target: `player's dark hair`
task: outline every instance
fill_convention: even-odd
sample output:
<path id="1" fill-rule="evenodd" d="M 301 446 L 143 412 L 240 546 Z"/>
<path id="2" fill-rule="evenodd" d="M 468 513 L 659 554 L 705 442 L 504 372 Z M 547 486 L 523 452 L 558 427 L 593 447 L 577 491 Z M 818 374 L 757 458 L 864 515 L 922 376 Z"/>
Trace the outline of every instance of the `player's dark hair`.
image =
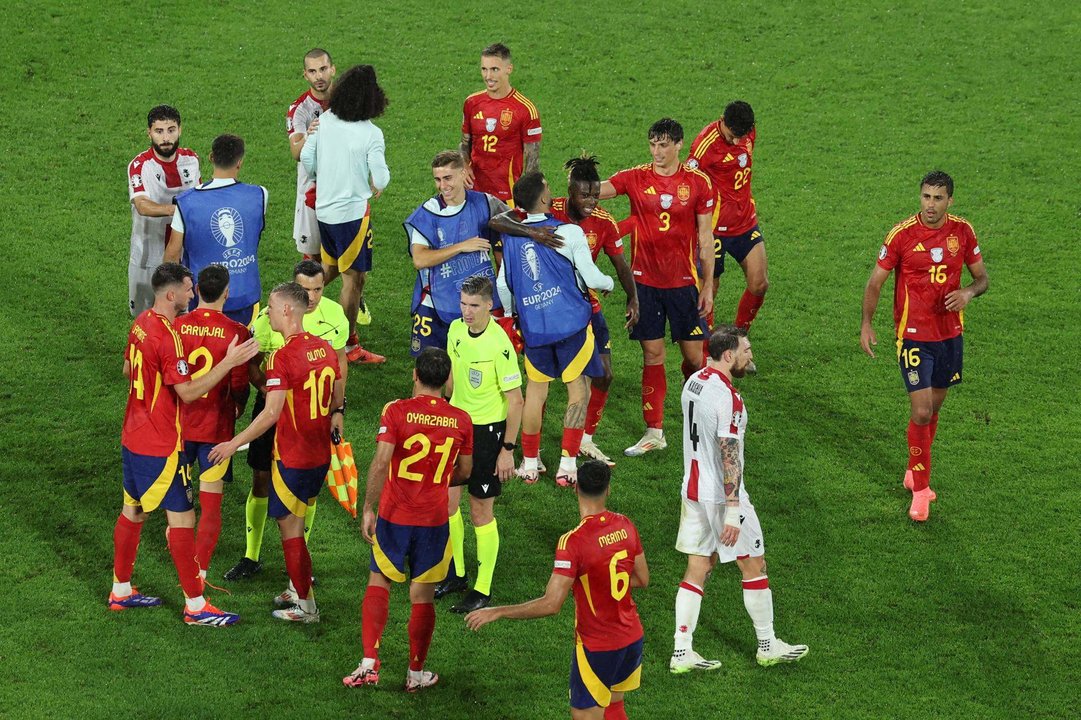
<path id="1" fill-rule="evenodd" d="M 310 277 L 323 276 L 325 279 L 325 271 L 321 263 L 308 259 L 301 261 L 295 265 L 293 275 L 295 279 L 298 276 Z"/>
<path id="2" fill-rule="evenodd" d="M 151 279 L 152 290 L 156 293 L 170 286 L 182 284 L 185 278 L 192 278 L 193 274 L 188 268 L 178 263 L 167 262 L 160 265 L 155 269 Z"/>
<path id="3" fill-rule="evenodd" d="M 326 56 L 328 64 L 333 65 L 333 61 L 329 52 L 322 48 L 316 47 L 308 51 L 304 56 L 304 60 L 313 59 L 318 59 L 319 57 Z"/>
<path id="4" fill-rule="evenodd" d="M 211 149 L 211 161 L 214 166 L 223 169 L 231 169 L 237 166 L 245 155 L 245 145 L 243 139 L 238 136 L 230 134 L 221 134 L 214 139 Z"/>
<path id="5" fill-rule="evenodd" d="M 200 298 L 205 302 L 213 303 L 218 301 L 229 285 L 230 276 L 227 268 L 220 264 L 211 264 L 200 270 L 197 281 L 197 287 Z"/>
<path id="6" fill-rule="evenodd" d="M 725 351 L 734 351 L 738 347 L 740 338 L 748 336 L 745 329 L 734 325 L 722 325 L 714 328 L 710 335 L 708 342 L 708 348 L 710 357 L 714 360 L 720 360 Z"/>
<path id="7" fill-rule="evenodd" d="M 569 171 L 568 182 L 584 182 L 589 183 L 600 182 L 600 178 L 597 169 L 599 165 L 598 158 L 594 155 L 589 155 L 584 152 L 579 156 L 568 160 L 564 165 L 564 169 Z"/>
<path id="8" fill-rule="evenodd" d="M 357 65 L 345 72 L 335 83 L 330 95 L 328 106 L 337 118 L 349 122 L 368 120 L 382 115 L 389 102 L 383 90 L 378 83 L 374 67 L 370 65 Z"/>
<path id="9" fill-rule="evenodd" d="M 179 111 L 175 108 L 169 105 L 162 104 L 154 107 L 149 112 L 147 116 L 147 125 L 149 129 L 155 121 L 170 120 L 175 121 L 178 126 L 181 125 L 181 117 Z"/>
<path id="10" fill-rule="evenodd" d="M 921 181 L 921 190 L 924 185 L 928 185 L 934 187 L 945 187 L 947 191 L 947 195 L 952 198 L 954 189 L 954 183 L 952 177 L 944 171 L 936 170 L 926 174 Z"/>
<path id="11" fill-rule="evenodd" d="M 493 43 L 483 49 L 481 55 L 489 57 L 498 57 L 505 61 L 511 61 L 511 50 L 505 45 L 501 43 Z"/>
<path id="12" fill-rule="evenodd" d="M 479 274 L 468 277 L 463 283 L 461 287 L 461 293 L 466 295 L 475 296 L 479 296 L 489 301 L 493 300 L 493 286 L 491 280 L 487 277 Z"/>
<path id="13" fill-rule="evenodd" d="M 725 124 L 732 133 L 738 138 L 747 135 L 755 127 L 754 111 L 746 101 L 738 100 L 728 104 L 725 108 L 722 116 Z"/>
<path id="14" fill-rule="evenodd" d="M 309 302 L 309 298 L 307 290 L 295 282 L 281 283 L 274 287 L 270 294 L 279 296 L 303 312 L 306 312 Z"/>
<path id="15" fill-rule="evenodd" d="M 465 166 L 465 160 L 460 152 L 452 150 L 445 150 L 436 154 L 432 161 L 431 166 L 433 169 L 443 167 L 451 167 L 462 170 Z"/>
<path id="16" fill-rule="evenodd" d="M 544 175 L 539 171 L 532 171 L 523 174 L 515 183 L 513 189 L 513 196 L 516 207 L 526 212 L 530 212 L 535 206 L 542 194 L 546 183 Z"/>
<path id="17" fill-rule="evenodd" d="M 438 389 L 445 385 L 449 378 L 451 370 L 451 360 L 446 351 L 435 347 L 428 347 L 421 351 L 415 362 L 415 367 L 417 378 L 421 384 L 429 388 Z"/>
<path id="18" fill-rule="evenodd" d="M 590 459 L 585 462 L 578 468 L 577 481 L 578 492 L 583 495 L 594 498 L 603 496 L 610 486 L 611 470 L 607 464 L 600 460 Z"/>
<path id="19" fill-rule="evenodd" d="M 650 128 L 648 134 L 648 139 L 653 140 L 660 140 L 667 137 L 674 143 L 682 142 L 684 134 L 681 124 L 675 120 L 670 118 L 663 118 L 653 124 Z"/>

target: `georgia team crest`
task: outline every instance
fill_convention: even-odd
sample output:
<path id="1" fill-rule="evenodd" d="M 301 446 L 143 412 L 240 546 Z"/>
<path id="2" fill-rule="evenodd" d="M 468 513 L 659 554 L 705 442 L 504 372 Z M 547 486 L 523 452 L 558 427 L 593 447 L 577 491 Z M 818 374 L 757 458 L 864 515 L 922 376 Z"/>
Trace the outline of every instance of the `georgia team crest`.
<path id="1" fill-rule="evenodd" d="M 508 108 L 504 108 L 501 113 L 499 120 L 501 125 L 503 129 L 508 129 L 513 121 L 513 112 Z"/>
<path id="2" fill-rule="evenodd" d="M 934 247 L 936 248 L 931 248 L 930 253 L 931 258 L 934 263 L 938 263 L 942 262 L 944 255 L 943 249 L 939 247 Z"/>
<path id="3" fill-rule="evenodd" d="M 660 204 L 663 209 L 667 209 L 671 208 L 673 200 L 673 195 L 665 193 L 660 195 Z"/>
<path id="4" fill-rule="evenodd" d="M 230 206 L 217 209 L 212 215 L 210 222 L 212 235 L 222 245 L 227 248 L 235 247 L 244 237 L 244 227 L 243 220 L 239 212 Z"/>
<path id="5" fill-rule="evenodd" d="M 691 189 L 689 185 L 685 184 L 680 184 L 677 189 L 677 195 L 680 201 L 684 203 L 688 201 L 690 197 Z"/>
<path id="6" fill-rule="evenodd" d="M 960 248 L 959 239 L 956 235 L 951 235 L 947 237 L 947 249 L 951 254 L 951 256 L 956 256 Z"/>
<path id="7" fill-rule="evenodd" d="M 747 153 L 741 153 L 737 159 L 738 163 L 741 168 L 745 168 L 748 163 L 748 157 Z"/>
<path id="8" fill-rule="evenodd" d="M 487 132 L 491 132 L 495 130 L 497 121 L 495 118 L 485 118 L 485 128 Z"/>

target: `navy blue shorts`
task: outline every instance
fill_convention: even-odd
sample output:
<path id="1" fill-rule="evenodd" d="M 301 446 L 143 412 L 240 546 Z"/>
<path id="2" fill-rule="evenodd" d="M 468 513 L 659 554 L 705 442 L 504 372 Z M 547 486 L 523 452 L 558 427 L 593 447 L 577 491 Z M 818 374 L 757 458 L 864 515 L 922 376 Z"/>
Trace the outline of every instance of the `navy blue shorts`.
<path id="1" fill-rule="evenodd" d="M 215 465 L 211 463 L 208 457 L 210 450 L 217 444 L 210 442 L 184 441 L 184 452 L 188 469 L 188 478 L 192 477 L 191 469 L 197 462 L 200 470 L 199 475 L 199 482 L 215 482 L 219 481 L 232 482 L 233 478 L 232 467 L 232 458 L 227 459 L 221 463 Z"/>
<path id="2" fill-rule="evenodd" d="M 412 325 L 410 349 L 412 357 L 417 357 L 424 348 L 433 347 L 446 350 L 449 325 L 440 318 L 434 307 L 419 305 L 412 315 Z"/>
<path id="3" fill-rule="evenodd" d="M 160 508 L 175 512 L 185 512 L 193 509 L 192 493 L 185 458 L 178 450 L 165 457 L 149 456 L 135 453 L 122 446 L 124 505 L 141 508 L 145 513 Z"/>
<path id="4" fill-rule="evenodd" d="M 605 318 L 602 312 L 599 310 L 594 312 L 591 318 L 591 324 L 595 342 L 597 353 L 601 355 L 610 355 L 611 349 L 610 332 Z"/>
<path id="5" fill-rule="evenodd" d="M 603 377 L 604 369 L 597 351 L 592 326 L 588 325 L 582 330 L 555 343 L 541 346 L 525 346 L 523 353 L 526 376 L 530 380 L 537 382 L 548 382 L 558 378 L 567 384 L 583 375 L 590 377 Z"/>
<path id="6" fill-rule="evenodd" d="M 630 333 L 630 339 L 639 341 L 662 339 L 665 333 L 666 321 L 669 327 L 672 341 L 705 340 L 707 328 L 705 320 L 699 316 L 697 304 L 699 298 L 697 289 L 694 285 L 677 288 L 658 288 L 636 283 L 640 312 L 639 320 Z"/>
<path id="7" fill-rule="evenodd" d="M 370 564 L 370 571 L 380 573 L 393 582 L 405 582 L 407 578 L 421 583 L 438 583 L 446 578 L 452 556 L 448 522 L 438 526 L 424 526 L 398 525 L 378 516 Z"/>
<path id="8" fill-rule="evenodd" d="M 570 703 L 572 708 L 585 709 L 596 707 L 606 707 L 610 704 L 612 692 L 625 692 L 636 689 L 640 686 L 643 651 L 643 638 L 625 647 L 609 651 L 590 651 L 577 642 L 570 670 Z"/>
<path id="9" fill-rule="evenodd" d="M 752 228 L 743 234 L 728 237 L 714 236 L 715 263 L 713 277 L 718 278 L 724 271 L 724 253 L 731 255 L 738 263 L 742 263 L 755 245 L 765 242 L 757 224 Z"/>
<path id="10" fill-rule="evenodd" d="M 249 328 L 251 327 L 260 310 L 260 305 L 258 302 L 248 306 L 233 310 L 226 310 L 222 313 L 236 322 Z"/>
<path id="11" fill-rule="evenodd" d="M 372 246 L 373 242 L 369 206 L 363 218 L 339 224 L 330 224 L 319 221 L 322 263 L 330 267 L 336 267 L 340 273 L 351 269 L 363 272 L 371 271 L 372 265 Z"/>
<path id="12" fill-rule="evenodd" d="M 898 358 L 902 379 L 908 392 L 929 388 L 948 388 L 962 382 L 963 354 L 963 336 L 959 335 L 950 339 L 939 341 L 919 341 L 904 339 L 898 343 Z"/>
<path id="13" fill-rule="evenodd" d="M 268 504 L 268 516 L 278 519 L 292 514 L 302 518 L 305 517 L 307 508 L 318 495 L 329 471 L 329 463 L 313 468 L 298 469 L 285 467 L 281 460 L 275 460 L 272 467 L 272 473 Z"/>

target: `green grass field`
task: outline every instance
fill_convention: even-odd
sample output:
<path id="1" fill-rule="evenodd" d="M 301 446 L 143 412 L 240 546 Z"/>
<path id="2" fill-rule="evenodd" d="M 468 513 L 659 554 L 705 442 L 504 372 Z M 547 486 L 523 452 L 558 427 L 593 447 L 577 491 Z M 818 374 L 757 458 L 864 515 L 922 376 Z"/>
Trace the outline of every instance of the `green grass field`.
<path id="1" fill-rule="evenodd" d="M 415 697 L 400 691 L 407 655 L 407 594 L 396 591 L 384 642 L 384 682 L 372 692 L 343 690 L 340 679 L 359 659 L 359 608 L 369 554 L 356 528 L 326 497 L 312 543 L 323 624 L 287 628 L 269 618 L 270 599 L 286 582 L 277 531 L 268 526 L 262 576 L 213 599 L 244 619 L 226 632 L 191 629 L 180 623 L 181 596 L 157 515 L 147 524 L 134 579 L 144 590 L 167 598 L 164 610 L 107 613 L 113 526 L 120 503 L 119 435 L 126 392 L 121 355 L 129 323 L 125 280 L 130 222 L 124 175 L 127 162 L 146 146 L 145 113 L 165 101 L 184 113 L 183 142 L 207 158 L 214 135 L 235 131 L 248 141 L 243 178 L 270 188 L 270 211 L 262 248 L 264 288 L 287 277 L 295 257 L 291 233 L 295 173 L 283 130 L 285 107 L 302 92 L 301 55 L 315 44 L 331 49 L 340 73 L 356 62 L 374 63 L 392 104 L 382 119 L 393 182 L 374 208 L 377 262 L 367 295 L 376 317 L 364 344 L 390 357 L 386 365 L 351 372 L 347 429 L 366 468 L 382 403 L 409 393 L 408 304 L 412 275 L 400 222 L 432 192 L 428 159 L 458 141 L 462 98 L 479 88 L 479 48 L 500 39 L 516 51 L 515 84 L 539 107 L 545 127 L 542 166 L 559 189 L 562 161 L 585 148 L 601 156 L 603 174 L 648 160 L 645 129 L 665 114 L 682 121 L 689 141 L 733 98 L 747 99 L 759 118 L 754 187 L 770 258 L 771 289 L 752 337 L 760 374 L 741 383 L 750 413 L 746 481 L 764 524 L 780 637 L 811 645 L 811 654 L 796 667 L 758 668 L 735 569 L 721 568 L 709 585 L 695 647 L 726 665 L 713 676 L 669 676 L 673 598 L 685 561 L 674 549 L 681 467 L 677 352 L 669 353 L 668 451 L 635 460 L 618 458 L 610 506 L 637 521 L 651 566 L 652 585 L 636 594 L 647 635 L 643 687 L 627 698 L 631 717 L 1000 718 L 1077 716 L 1079 666 L 1078 471 L 1078 252 L 1081 174 L 1081 8 L 1070 2 L 770 2 L 758 6 L 613 3 L 517 5 L 390 3 L 301 7 L 274 0 L 243 10 L 225 2 L 149 6 L 73 1 L 11 4 L 0 56 L 0 236 L 11 274 L 0 285 L 0 583 L 7 598 L 0 624 L 0 717 L 310 717 L 565 718 L 566 678 L 573 635 L 570 602 L 556 619 L 491 625 L 475 636 L 441 604 L 429 666 L 443 676 L 438 688 Z M 887 341 L 873 362 L 858 349 L 859 297 L 881 239 L 893 224 L 916 210 L 919 177 L 940 166 L 958 182 L 953 211 L 971 220 L 980 238 L 992 286 L 968 311 L 966 383 L 952 392 L 942 414 L 932 481 L 940 496 L 926 525 L 911 524 L 902 487 L 907 405 Z M 503 538 L 494 591 L 497 603 L 522 601 L 543 592 L 557 536 L 578 522 L 574 498 L 550 484 L 508 486 L 497 507 Z M 639 437 L 639 348 L 615 332 L 616 384 L 596 441 L 614 455 Z M 251 477 L 243 462 L 225 500 L 225 527 L 211 573 L 219 577 L 243 552 L 243 503 Z M 720 317 L 731 316 L 743 284 L 737 269 L 721 281 Z M 558 413 L 549 413 L 544 446 L 550 467 L 558 450 Z M 887 290 L 876 323 L 880 339 L 891 336 Z M 613 320 L 623 299 L 618 291 L 607 302 Z M 607 204 L 621 218 L 626 203 Z"/>

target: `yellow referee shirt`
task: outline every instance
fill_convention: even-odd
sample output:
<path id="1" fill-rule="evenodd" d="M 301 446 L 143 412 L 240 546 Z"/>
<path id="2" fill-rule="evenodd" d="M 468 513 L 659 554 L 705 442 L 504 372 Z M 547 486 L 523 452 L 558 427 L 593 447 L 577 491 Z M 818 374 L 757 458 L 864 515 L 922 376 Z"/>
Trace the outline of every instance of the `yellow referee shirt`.
<path id="1" fill-rule="evenodd" d="M 475 336 L 470 333 L 468 325 L 461 319 L 457 319 L 449 326 L 447 350 L 452 362 L 453 394 L 450 401 L 453 406 L 466 411 L 470 415 L 474 426 L 502 421 L 507 417 L 508 405 L 504 392 L 520 387 L 522 382 L 516 354 L 509 338 L 504 330 L 492 319 L 480 335 Z"/>

